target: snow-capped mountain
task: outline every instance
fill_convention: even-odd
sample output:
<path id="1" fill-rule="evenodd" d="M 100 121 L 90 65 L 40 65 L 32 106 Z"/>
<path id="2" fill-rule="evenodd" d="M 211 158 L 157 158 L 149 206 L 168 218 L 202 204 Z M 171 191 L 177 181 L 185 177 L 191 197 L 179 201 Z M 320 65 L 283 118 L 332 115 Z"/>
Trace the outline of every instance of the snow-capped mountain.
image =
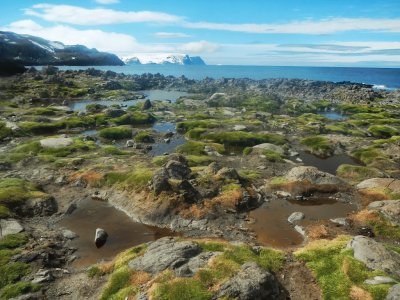
<path id="1" fill-rule="evenodd" d="M 197 56 L 192 57 L 186 54 L 165 54 L 163 53 L 159 54 L 150 54 L 139 54 L 125 57 L 121 59 L 127 64 L 163 64 L 186 65 L 205 65 L 205 63 L 201 57 Z"/>
<path id="2" fill-rule="evenodd" d="M 34 36 L 17 34 L 12 32 L 8 32 L 0 31 L 0 61 L 18 62 L 24 65 L 73 65 L 77 66 L 84 65 L 122 65 L 124 64 L 116 55 L 105 52 L 100 52 L 95 49 L 90 49 L 81 45 L 65 45 L 60 42 L 55 42 Z"/>

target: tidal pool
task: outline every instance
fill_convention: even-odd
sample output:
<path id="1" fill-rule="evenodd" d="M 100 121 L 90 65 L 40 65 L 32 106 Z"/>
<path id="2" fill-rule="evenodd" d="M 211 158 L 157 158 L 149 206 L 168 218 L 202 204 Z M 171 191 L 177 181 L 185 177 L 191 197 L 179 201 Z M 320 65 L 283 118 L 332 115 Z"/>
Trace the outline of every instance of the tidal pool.
<path id="1" fill-rule="evenodd" d="M 62 227 L 71 230 L 80 236 L 72 241 L 70 245 L 78 249 L 75 253 L 79 258 L 73 262 L 73 266 L 80 268 L 88 266 L 102 260 L 108 260 L 112 258 L 117 254 L 125 249 L 169 235 L 174 235 L 169 229 L 162 229 L 145 225 L 134 221 L 123 212 L 113 207 L 106 202 L 85 199 L 78 204 L 78 208 L 70 215 L 65 217 L 58 225 Z M 96 228 L 103 228 L 108 234 L 108 238 L 104 246 L 97 248 L 94 242 Z"/>
<path id="2" fill-rule="evenodd" d="M 250 213 L 250 217 L 254 219 L 255 223 L 247 226 L 257 234 L 257 239 L 262 245 L 280 248 L 286 248 L 298 245 L 303 242 L 303 237 L 294 229 L 294 225 L 290 224 L 286 219 L 294 212 L 303 212 L 305 215 L 305 219 L 299 222 L 299 225 L 306 225 L 313 221 L 324 220 L 328 220 L 334 218 L 344 217 L 357 209 L 356 204 L 345 203 L 339 202 L 333 199 L 327 198 L 316 198 L 303 201 L 290 201 L 282 199 L 275 199 L 263 205 Z"/>

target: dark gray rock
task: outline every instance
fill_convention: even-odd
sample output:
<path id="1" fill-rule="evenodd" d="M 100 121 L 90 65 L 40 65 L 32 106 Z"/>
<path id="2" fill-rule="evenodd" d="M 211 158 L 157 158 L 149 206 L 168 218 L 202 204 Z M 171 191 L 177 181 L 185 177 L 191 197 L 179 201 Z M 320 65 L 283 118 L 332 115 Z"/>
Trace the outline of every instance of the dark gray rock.
<path id="1" fill-rule="evenodd" d="M 232 168 L 223 167 L 217 172 L 216 176 L 220 177 L 221 178 L 236 180 L 240 180 L 241 178 L 236 169 Z"/>
<path id="2" fill-rule="evenodd" d="M 225 297 L 243 300 L 266 299 L 276 299 L 279 294 L 279 289 L 278 284 L 275 278 L 272 274 L 258 266 L 256 263 L 245 263 L 237 274 L 222 285 L 217 295 L 217 298 Z"/>
<path id="3" fill-rule="evenodd" d="M 189 181 L 185 179 L 179 183 L 178 188 L 186 203 L 196 203 L 201 197 L 200 193 L 197 191 Z"/>
<path id="4" fill-rule="evenodd" d="M 99 248 L 103 246 L 106 243 L 108 236 L 107 232 L 103 229 L 99 228 L 97 228 L 95 234 L 95 239 L 94 239 L 96 247 Z"/>
<path id="5" fill-rule="evenodd" d="M 304 213 L 300 212 L 293 212 L 288 218 L 288 222 L 290 223 L 294 223 L 299 221 L 305 218 L 305 217 Z"/>
<path id="6" fill-rule="evenodd" d="M 156 171 L 152 178 L 152 187 L 155 194 L 155 195 L 159 195 L 161 192 L 165 191 L 169 191 L 173 190 L 168 180 L 169 178 L 168 171 L 164 168 L 159 169 L 161 170 Z"/>
<path id="7" fill-rule="evenodd" d="M 57 203 L 53 197 L 44 197 L 42 198 L 32 198 L 25 201 L 24 204 L 21 209 L 22 213 L 22 215 L 27 216 L 33 217 L 34 216 L 49 216 L 53 214 L 58 211 Z"/>
<path id="8" fill-rule="evenodd" d="M 176 269 L 187 263 L 189 259 L 197 255 L 201 252 L 201 248 L 196 243 L 189 241 L 178 241 L 178 239 L 169 237 L 164 237 L 150 244 L 145 254 L 130 261 L 128 265 L 131 269 L 138 271 L 142 271 L 154 274 L 158 273 L 168 268 Z"/>
<path id="9" fill-rule="evenodd" d="M 348 243 L 347 248 L 353 249 L 354 253 L 354 257 L 358 260 L 362 262 L 369 268 L 375 270 L 381 270 L 393 275 L 400 276 L 400 254 L 390 250 L 386 249 L 383 245 L 368 237 L 362 236 L 356 236 Z"/>
<path id="10" fill-rule="evenodd" d="M 142 110 L 147 110 L 153 107 L 153 106 L 150 100 L 148 99 L 146 99 L 143 104 L 142 106 Z"/>
<path id="11" fill-rule="evenodd" d="M 220 252 L 204 252 L 194 257 L 189 259 L 187 263 L 176 269 L 175 268 L 175 272 L 176 276 L 181 277 L 192 277 L 198 270 L 206 265 L 210 259 L 220 254 Z"/>
<path id="12" fill-rule="evenodd" d="M 169 178 L 183 180 L 183 179 L 187 179 L 191 173 L 191 171 L 190 167 L 186 164 L 176 160 L 171 160 L 166 163 L 165 168 L 169 176 Z"/>
<path id="13" fill-rule="evenodd" d="M 106 117 L 111 118 L 116 118 L 121 116 L 125 114 L 126 112 L 122 109 L 117 109 L 109 108 L 105 110 Z"/>

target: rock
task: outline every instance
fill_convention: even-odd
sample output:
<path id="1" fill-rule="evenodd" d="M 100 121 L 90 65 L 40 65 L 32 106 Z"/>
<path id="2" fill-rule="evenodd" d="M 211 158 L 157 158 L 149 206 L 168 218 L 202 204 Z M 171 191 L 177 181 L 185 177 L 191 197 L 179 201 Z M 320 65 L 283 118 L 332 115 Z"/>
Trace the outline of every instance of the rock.
<path id="1" fill-rule="evenodd" d="M 205 169 L 204 169 L 202 173 L 206 175 L 214 175 L 221 169 L 219 165 L 215 162 L 210 163 Z"/>
<path id="2" fill-rule="evenodd" d="M 175 270 L 175 274 L 179 277 L 191 277 L 201 268 L 207 264 L 210 259 L 220 254 L 220 252 L 204 252 L 194 257 L 189 259 L 187 263 L 176 269 Z"/>
<path id="3" fill-rule="evenodd" d="M 44 148 L 57 149 L 67 147 L 73 144 L 73 139 L 71 138 L 59 137 L 61 138 L 48 138 L 40 140 L 40 145 Z"/>
<path id="4" fill-rule="evenodd" d="M 96 247 L 99 248 L 103 246 L 106 243 L 108 236 L 107 232 L 103 229 L 99 228 L 97 228 L 95 234 L 95 239 L 94 239 Z"/>
<path id="5" fill-rule="evenodd" d="M 295 225 L 294 229 L 304 237 L 307 237 L 305 230 L 302 226 L 296 225 Z"/>
<path id="6" fill-rule="evenodd" d="M 241 178 L 237 171 L 233 168 L 223 167 L 217 172 L 216 176 L 220 178 L 230 179 L 234 180 L 238 180 L 238 182 Z"/>
<path id="7" fill-rule="evenodd" d="M 169 142 L 170 144 L 171 140 L 170 138 L 166 138 L 165 137 L 164 142 L 168 144 Z"/>
<path id="8" fill-rule="evenodd" d="M 246 131 L 247 129 L 248 128 L 244 125 L 234 125 L 233 130 L 236 131 Z"/>
<path id="9" fill-rule="evenodd" d="M 147 293 L 143 292 L 141 292 L 136 296 L 135 300 L 148 300 Z"/>
<path id="10" fill-rule="evenodd" d="M 376 276 L 372 279 L 368 279 L 363 282 L 366 284 L 373 285 L 384 284 L 397 282 L 395 280 L 389 277 L 381 276 Z"/>
<path id="11" fill-rule="evenodd" d="M 48 197 L 36 198 L 31 198 L 25 201 L 22 207 L 21 206 L 21 211 L 24 216 L 49 216 L 53 214 L 58 211 L 57 203 L 53 197 L 52 197 L 46 196 Z"/>
<path id="12" fill-rule="evenodd" d="M 276 152 L 282 155 L 285 153 L 284 149 L 282 147 L 269 143 L 263 143 L 255 146 L 253 146 L 253 150 L 256 149 L 260 149 L 264 151 L 267 150 Z"/>
<path id="13" fill-rule="evenodd" d="M 172 188 L 169 182 L 169 175 L 166 169 L 164 168 L 159 169 L 161 170 L 156 171 L 152 178 L 152 187 L 154 192 L 156 196 L 160 194 L 163 191 L 168 191 L 172 190 Z"/>
<path id="14" fill-rule="evenodd" d="M 373 210 L 378 210 L 384 217 L 384 218 L 388 220 L 394 225 L 400 226 L 400 200 L 387 200 L 385 201 L 377 201 L 373 202 L 368 205 L 368 209 Z"/>
<path id="15" fill-rule="evenodd" d="M 66 175 L 62 175 L 58 177 L 57 177 L 55 181 L 55 184 L 60 185 L 64 185 L 68 184 L 69 180 L 68 182 L 68 177 Z"/>
<path id="16" fill-rule="evenodd" d="M 293 168 L 289 171 L 285 177 L 289 181 L 299 181 L 301 182 L 306 181 L 312 184 L 317 185 L 336 185 L 340 186 L 347 185 L 345 181 L 331 174 L 325 172 L 319 171 L 316 167 L 306 166 L 298 166 Z"/>
<path id="17" fill-rule="evenodd" d="M 189 181 L 185 179 L 180 184 L 179 182 L 178 188 L 186 203 L 193 204 L 191 203 L 196 203 L 201 197 L 200 193 L 197 191 Z"/>
<path id="18" fill-rule="evenodd" d="M 400 283 L 398 283 L 390 288 L 386 297 L 385 300 L 396 300 L 400 299 Z"/>
<path id="19" fill-rule="evenodd" d="M 143 104 L 142 106 L 142 110 L 147 110 L 153 107 L 153 106 L 150 100 L 148 99 L 146 99 Z"/>
<path id="20" fill-rule="evenodd" d="M 123 116 L 123 115 L 127 113 L 122 109 L 117 109 L 109 108 L 104 111 L 106 117 L 111 118 L 115 118 Z"/>
<path id="21" fill-rule="evenodd" d="M 133 140 L 127 140 L 125 146 L 128 147 L 134 147 L 135 143 L 135 141 Z"/>
<path id="22" fill-rule="evenodd" d="M 17 220 L 13 219 L 1 219 L 0 222 L 0 238 L 7 236 L 7 235 L 19 233 L 23 231 L 24 229 L 20 223 Z"/>
<path id="23" fill-rule="evenodd" d="M 78 236 L 79 235 L 74 232 L 70 230 L 66 229 L 62 231 L 62 233 L 63 237 L 67 239 L 72 240 L 78 237 Z"/>
<path id="24" fill-rule="evenodd" d="M 368 237 L 362 236 L 356 236 L 348 243 L 347 248 L 353 249 L 354 253 L 354 257 L 358 260 L 362 262 L 369 268 L 375 270 L 381 270 L 393 275 L 400 276 L 400 254 L 393 251 L 388 250 L 381 244 Z"/>
<path id="25" fill-rule="evenodd" d="M 223 155 L 219 153 L 214 147 L 207 145 L 204 148 L 204 152 L 209 156 L 215 156 L 220 157 Z"/>
<path id="26" fill-rule="evenodd" d="M 168 131 L 170 132 L 165 133 L 164 136 L 166 138 L 170 138 L 174 136 L 174 132 Z"/>
<path id="27" fill-rule="evenodd" d="M 292 223 L 292 224 L 305 218 L 305 217 L 304 213 L 300 212 L 293 212 L 288 218 L 288 222 Z"/>
<path id="28" fill-rule="evenodd" d="M 166 163 L 165 168 L 168 174 L 169 178 L 182 180 L 188 178 L 191 173 L 191 170 L 188 164 L 175 160 L 171 160 Z"/>
<path id="29" fill-rule="evenodd" d="M 400 194 L 400 179 L 384 178 L 371 178 L 361 182 L 356 186 L 358 190 L 367 189 L 372 189 L 377 188 L 388 189 L 391 193 L 396 194 Z"/>
<path id="30" fill-rule="evenodd" d="M 77 207 L 75 203 L 71 203 L 68 207 L 65 212 L 66 215 L 70 215 Z"/>
<path id="31" fill-rule="evenodd" d="M 335 219 L 330 219 L 331 222 L 342 226 L 347 226 L 349 224 L 346 218 L 333 218 Z"/>
<path id="32" fill-rule="evenodd" d="M 284 191 L 276 191 L 275 194 L 277 197 L 282 198 L 290 198 L 292 196 L 291 193 Z"/>
<path id="33" fill-rule="evenodd" d="M 374 237 L 375 235 L 372 228 L 367 226 L 362 226 L 364 227 L 360 227 L 357 231 L 357 234 L 360 235 L 370 237 Z"/>
<path id="34" fill-rule="evenodd" d="M 0 171 L 7 171 L 11 169 L 12 167 L 11 163 L 9 162 L 4 161 L 0 162 Z"/>
<path id="35" fill-rule="evenodd" d="M 243 264 L 240 271 L 225 283 L 221 287 L 217 295 L 217 299 L 222 297 L 231 299 L 233 298 L 242 300 L 265 299 L 275 299 L 279 294 L 279 289 L 278 284 L 274 276 L 267 271 L 261 268 L 255 263 L 252 262 Z"/>
<path id="36" fill-rule="evenodd" d="M 178 239 L 169 237 L 164 237 L 150 244 L 145 254 L 130 261 L 128 265 L 131 269 L 138 271 L 142 271 L 154 274 L 161 272 L 168 268 L 176 269 L 187 263 L 189 259 L 196 256 L 201 252 L 201 248 L 196 243 L 189 241 L 178 241 Z"/>
<path id="37" fill-rule="evenodd" d="M 40 284 L 45 282 L 49 282 L 54 280 L 54 278 L 49 270 L 40 270 L 34 275 L 34 279 L 32 281 L 33 284 Z"/>
<path id="38" fill-rule="evenodd" d="M 292 157 L 299 156 L 299 152 L 293 151 L 289 151 L 289 156 Z"/>

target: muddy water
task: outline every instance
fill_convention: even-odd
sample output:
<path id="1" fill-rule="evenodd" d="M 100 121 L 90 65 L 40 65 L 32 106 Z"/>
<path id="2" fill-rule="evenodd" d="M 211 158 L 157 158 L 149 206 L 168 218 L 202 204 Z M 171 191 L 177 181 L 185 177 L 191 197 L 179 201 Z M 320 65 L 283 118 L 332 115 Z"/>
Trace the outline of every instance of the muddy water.
<path id="1" fill-rule="evenodd" d="M 117 254 L 127 248 L 157 239 L 164 236 L 172 235 L 172 232 L 166 229 L 160 229 L 148 226 L 135 222 L 124 213 L 111 206 L 105 202 L 90 200 L 83 200 L 75 211 L 60 222 L 59 226 L 71 230 L 79 235 L 79 237 L 71 241 L 71 245 L 79 249 L 74 253 L 79 257 L 73 264 L 76 268 L 86 267 L 99 261 L 111 259 Z M 103 228 L 109 235 L 107 241 L 103 247 L 97 248 L 94 243 L 95 232 L 96 228 Z"/>
<path id="2" fill-rule="evenodd" d="M 318 168 L 319 170 L 333 174 L 335 174 L 338 167 L 342 164 L 359 165 L 359 163 L 353 158 L 347 155 L 343 154 L 336 155 L 326 158 L 322 158 L 309 153 L 304 151 L 299 151 L 299 158 L 302 159 L 302 163 L 306 166 L 313 166 Z M 291 160 L 295 161 L 296 157 Z"/>
<path id="3" fill-rule="evenodd" d="M 254 224 L 249 225 L 249 228 L 257 234 L 257 240 L 263 245 L 281 248 L 286 248 L 301 244 L 303 240 L 302 236 L 294 230 L 294 226 L 286 220 L 294 212 L 303 212 L 306 218 L 299 223 L 299 225 L 307 225 L 314 221 L 323 220 L 328 220 L 332 218 L 344 217 L 348 214 L 356 210 L 356 205 L 346 203 L 338 202 L 332 199 L 326 198 L 319 198 L 317 199 L 302 201 L 289 201 L 282 199 L 272 200 L 250 213 L 250 217 L 256 220 Z"/>

